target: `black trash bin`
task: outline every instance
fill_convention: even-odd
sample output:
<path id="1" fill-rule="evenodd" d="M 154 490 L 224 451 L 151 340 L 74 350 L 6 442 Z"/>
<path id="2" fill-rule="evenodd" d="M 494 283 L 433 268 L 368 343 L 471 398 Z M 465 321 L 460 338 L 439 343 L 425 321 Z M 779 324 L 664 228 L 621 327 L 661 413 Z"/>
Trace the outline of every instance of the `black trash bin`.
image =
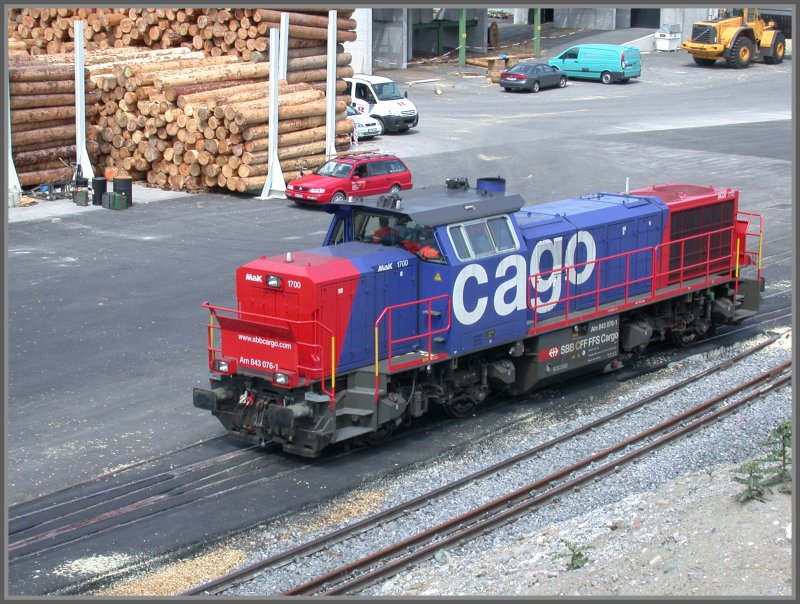
<path id="1" fill-rule="evenodd" d="M 102 202 L 103 194 L 107 192 L 107 179 L 104 177 L 94 177 L 92 180 L 92 205 L 101 206 Z"/>
<path id="2" fill-rule="evenodd" d="M 127 207 L 133 206 L 132 197 L 132 179 L 128 177 L 115 177 L 113 180 L 113 191 L 117 193 L 122 193 L 126 195 L 127 203 Z"/>

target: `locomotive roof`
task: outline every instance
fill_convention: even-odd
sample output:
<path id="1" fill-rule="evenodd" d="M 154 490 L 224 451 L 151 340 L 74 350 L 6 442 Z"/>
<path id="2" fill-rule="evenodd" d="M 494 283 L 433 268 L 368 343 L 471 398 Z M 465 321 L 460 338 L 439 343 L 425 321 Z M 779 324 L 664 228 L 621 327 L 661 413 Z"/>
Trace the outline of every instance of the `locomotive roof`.
<path id="1" fill-rule="evenodd" d="M 455 189 L 444 188 L 435 190 L 423 189 L 404 193 L 400 197 L 399 202 L 392 203 L 389 196 L 374 197 L 352 202 L 330 203 L 323 207 L 330 213 L 346 212 L 350 208 L 367 208 L 388 214 L 407 215 L 416 223 L 434 226 L 456 223 L 495 215 L 515 212 L 525 205 L 524 199 L 518 194 L 493 193 L 475 189 Z"/>

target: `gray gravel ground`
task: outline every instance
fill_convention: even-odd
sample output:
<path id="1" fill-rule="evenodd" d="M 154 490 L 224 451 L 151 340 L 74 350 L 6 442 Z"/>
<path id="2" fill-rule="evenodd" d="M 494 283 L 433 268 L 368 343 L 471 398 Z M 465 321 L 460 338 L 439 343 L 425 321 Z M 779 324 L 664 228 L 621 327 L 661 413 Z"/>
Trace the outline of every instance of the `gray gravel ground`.
<path id="1" fill-rule="evenodd" d="M 791 388 L 784 388 L 638 463 L 627 466 L 613 476 L 456 549 L 444 553 L 361 594 L 365 596 L 564 595 L 788 595 L 792 594 L 791 497 L 775 492 L 765 503 L 736 501 L 743 487 L 732 479 L 735 469 L 746 460 L 766 453 L 762 443 L 779 423 L 792 418 Z M 694 356 L 659 373 L 617 385 L 615 394 L 576 408 L 572 417 L 552 424 L 531 408 L 512 410 L 518 416 L 505 432 L 480 442 L 465 443 L 463 448 L 377 484 L 365 484 L 361 492 L 251 532 L 227 546 L 248 551 L 250 561 L 277 552 L 322 530 L 345 525 L 376 509 L 387 508 L 572 429 L 734 355 L 750 342 L 709 354 Z M 325 569 L 330 569 L 443 521 L 467 509 L 550 473 L 557 465 L 606 447 L 623 434 L 633 435 L 671 415 L 792 357 L 791 333 L 720 377 L 711 377 L 609 429 L 598 430 L 503 475 L 463 489 L 443 503 L 427 506 L 425 511 L 362 536 L 314 558 L 269 572 L 226 592 L 226 596 L 275 595 Z M 581 570 L 567 571 L 567 540 L 584 550 L 591 561 Z"/>

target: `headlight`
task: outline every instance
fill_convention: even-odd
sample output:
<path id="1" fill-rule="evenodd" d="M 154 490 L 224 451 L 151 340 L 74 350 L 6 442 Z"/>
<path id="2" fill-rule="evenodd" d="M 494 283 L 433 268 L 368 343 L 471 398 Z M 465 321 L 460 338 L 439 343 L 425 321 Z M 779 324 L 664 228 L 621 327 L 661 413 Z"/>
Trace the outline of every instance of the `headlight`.
<path id="1" fill-rule="evenodd" d="M 282 283 L 281 277 L 274 275 L 268 275 L 266 283 L 268 287 L 276 288 L 280 288 Z"/>
<path id="2" fill-rule="evenodd" d="M 235 372 L 235 363 L 226 360 L 218 359 L 213 360 L 213 370 L 219 373 L 226 374 L 231 374 Z"/>
<path id="3" fill-rule="evenodd" d="M 274 373 L 273 378 L 273 382 L 278 385 L 288 386 L 290 380 L 289 375 L 282 373 Z"/>
<path id="4" fill-rule="evenodd" d="M 318 194 L 325 193 L 326 190 L 323 188 L 313 188 L 309 190 L 312 193 Z"/>

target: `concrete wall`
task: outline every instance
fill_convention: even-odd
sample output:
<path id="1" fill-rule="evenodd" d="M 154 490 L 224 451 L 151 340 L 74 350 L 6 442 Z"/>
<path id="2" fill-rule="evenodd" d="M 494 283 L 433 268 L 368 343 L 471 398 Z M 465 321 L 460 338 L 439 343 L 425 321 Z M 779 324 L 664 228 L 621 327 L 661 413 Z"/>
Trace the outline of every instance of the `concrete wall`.
<path id="1" fill-rule="evenodd" d="M 343 42 L 344 50 L 352 55 L 351 65 L 356 73 L 372 74 L 373 57 L 372 48 L 372 9 L 360 9 L 355 9 L 352 18 L 357 22 L 356 31 L 357 39 L 353 42 Z"/>
<path id="2" fill-rule="evenodd" d="M 372 67 L 376 70 L 403 69 L 407 68 L 407 62 L 411 55 L 410 47 L 411 30 L 407 9 L 372 9 Z"/>
<path id="3" fill-rule="evenodd" d="M 617 9 L 611 8 L 555 8 L 554 13 L 554 27 L 566 29 L 587 29 L 607 31 L 616 29 L 616 13 Z"/>
<path id="4" fill-rule="evenodd" d="M 630 28 L 631 24 L 631 8 L 620 8 L 615 10 L 615 29 L 621 29 Z"/>
<path id="5" fill-rule="evenodd" d="M 692 25 L 694 22 L 706 20 L 710 17 L 710 12 L 712 17 L 716 10 L 705 8 L 661 8 L 661 25 L 670 25 L 677 24 L 681 26 L 681 40 L 688 38 L 691 33 Z"/>

